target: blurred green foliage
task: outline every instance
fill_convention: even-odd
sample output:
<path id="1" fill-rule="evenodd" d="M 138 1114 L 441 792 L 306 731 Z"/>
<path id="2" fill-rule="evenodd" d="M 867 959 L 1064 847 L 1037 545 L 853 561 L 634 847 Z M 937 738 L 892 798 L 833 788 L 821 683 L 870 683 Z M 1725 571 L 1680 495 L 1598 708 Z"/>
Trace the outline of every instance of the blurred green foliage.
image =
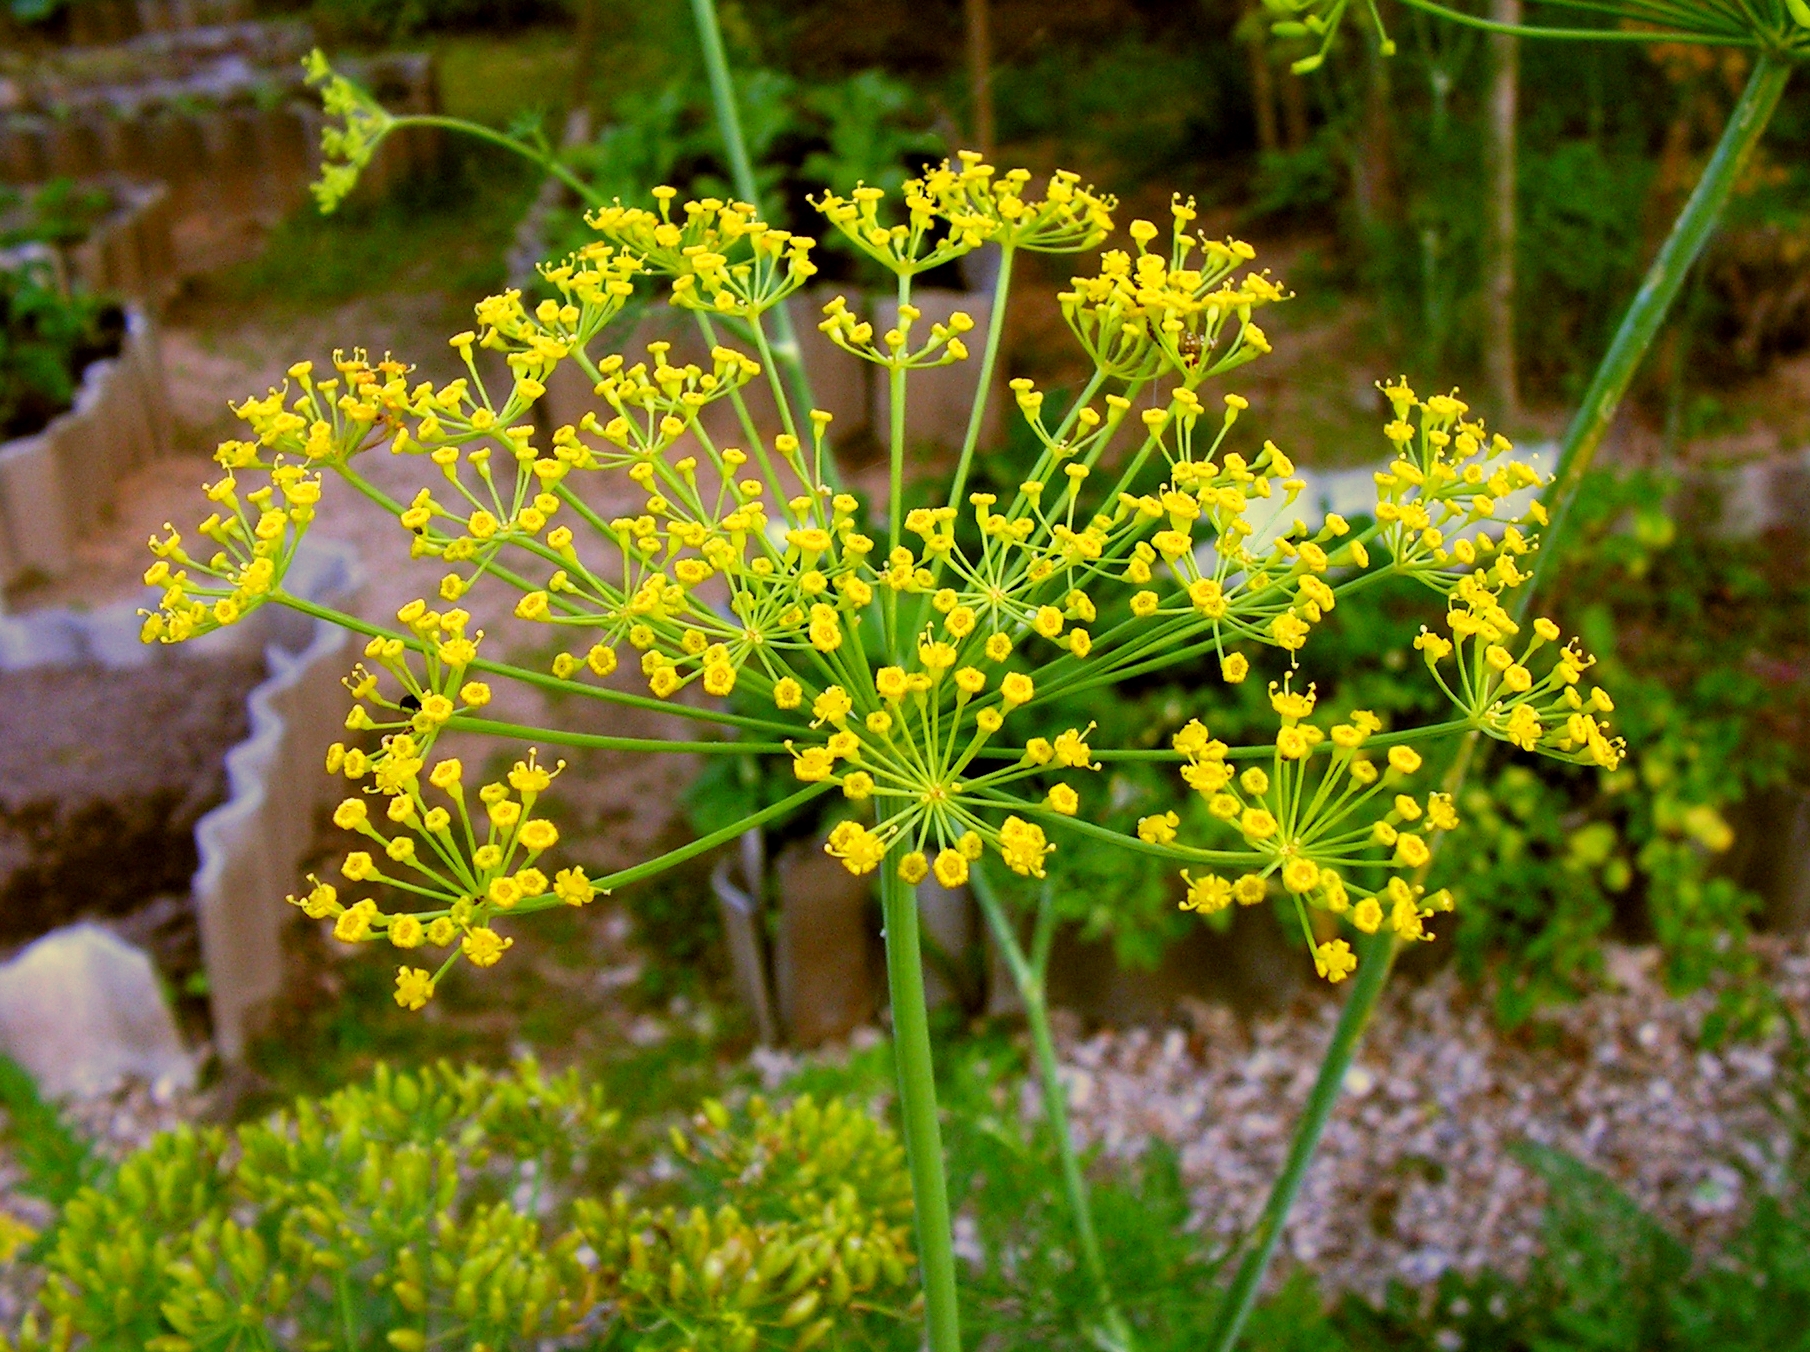
<path id="1" fill-rule="evenodd" d="M 160 1134 L 105 1178 L 64 1198 L 38 1304 L 4 1348 L 176 1352 L 207 1348 L 310 1348 L 407 1352 L 453 1344 L 501 1352 L 563 1338 L 566 1346 L 721 1349 L 859 1342 L 903 1318 L 911 1296 L 910 1191 L 895 1135 L 857 1107 L 801 1097 L 781 1111 L 755 1099 L 740 1115 L 708 1102 L 690 1134 L 673 1129 L 670 1145 L 683 1165 L 672 1183 L 649 1182 L 599 1089 L 523 1062 L 504 1074 L 443 1064 L 411 1072 L 380 1067 L 373 1079 L 236 1130 L 188 1127 Z M 599 1202 L 613 1181 L 633 1177 L 651 1205 L 634 1205 L 622 1186 Z"/>
<path id="2" fill-rule="evenodd" d="M 1372 299 L 1409 369 L 1446 381 L 1478 372 L 1485 342 L 1484 279 L 1492 187 L 1488 127 L 1492 56 L 1484 36 L 1416 12 L 1402 14 L 1397 55 L 1382 62 L 1367 43 L 1343 33 L 1328 64 L 1300 87 L 1311 109 L 1304 138 L 1257 158 L 1246 214 L 1320 233 L 1336 230 L 1345 280 Z M 1515 307 L 1517 362 L 1524 390 L 1542 400 L 1576 398 L 1710 149 L 1745 77 L 1744 58 L 1626 44 L 1523 42 L 1520 46 Z M 1730 374 L 1750 374 L 1810 344 L 1810 298 L 1791 290 L 1810 248 L 1810 168 L 1794 150 L 1810 112 L 1810 92 L 1789 90 L 1757 164 L 1749 170 L 1699 271 L 1698 294 L 1669 320 L 1674 342 L 1689 349 L 1652 364 L 1642 388 L 1686 385 L 1709 391 Z M 1305 45 L 1269 40 L 1274 61 L 1307 51 Z"/>
<path id="3" fill-rule="evenodd" d="M 123 319 L 117 307 L 105 299 L 80 293 L 66 294 L 59 290 L 47 264 L 37 263 L 0 270 L 0 439 L 31 434 L 69 408 L 87 363 L 115 352 L 123 333 Z"/>
<path id="4" fill-rule="evenodd" d="M 103 1167 L 89 1142 L 72 1128 L 60 1109 L 42 1098 L 32 1077 L 10 1057 L 0 1056 L 0 1109 L 5 1110 L 0 1139 L 21 1174 L 19 1190 L 61 1209 L 82 1187 L 99 1177 Z"/>
<path id="5" fill-rule="evenodd" d="M 850 270 L 856 254 L 833 233 L 827 234 L 808 200 L 835 185 L 863 182 L 894 192 L 925 163 L 944 154 L 942 138 L 926 128 L 923 103 L 908 84 L 877 69 L 862 70 L 839 79 L 802 82 L 777 69 L 752 64 L 734 68 L 739 112 L 766 218 L 794 231 L 821 239 L 828 256 Z M 608 121 L 591 140 L 560 151 L 566 164 L 607 199 L 641 202 L 652 185 L 676 186 L 683 198 L 734 197 L 706 82 L 700 69 L 683 66 L 656 87 L 619 92 L 610 100 Z M 549 234 L 549 252 L 556 257 L 591 240 L 581 208 L 572 205 L 554 217 Z"/>
<path id="6" fill-rule="evenodd" d="M 326 217 L 306 205 L 282 219 L 259 255 L 224 272 L 216 282 L 224 297 L 275 311 L 338 303 L 360 296 L 399 291 L 444 293 L 467 303 L 503 284 L 502 256 L 515 221 L 534 191 L 535 182 L 520 161 L 504 152 L 461 139 L 446 143 L 442 173 L 407 179 L 379 199 L 354 198 Z"/>
<path id="7" fill-rule="evenodd" d="M 0 184 L 0 248 L 28 243 L 71 244 L 78 242 L 114 208 L 114 198 L 106 189 L 90 184 L 81 184 L 68 177 L 57 177 L 30 190 Z"/>

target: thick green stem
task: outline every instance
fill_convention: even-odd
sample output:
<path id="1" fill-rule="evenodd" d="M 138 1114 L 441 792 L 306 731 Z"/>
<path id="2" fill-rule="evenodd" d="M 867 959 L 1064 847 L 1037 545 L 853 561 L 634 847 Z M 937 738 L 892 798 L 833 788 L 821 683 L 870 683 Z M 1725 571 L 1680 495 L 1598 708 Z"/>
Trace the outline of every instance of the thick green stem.
<path id="1" fill-rule="evenodd" d="M 759 209 L 760 203 L 754 172 L 743 133 L 714 0 L 692 0 L 692 7 L 720 131 L 736 191 L 746 201 Z M 775 334 L 771 352 L 783 369 L 801 408 L 808 411 L 816 406 L 799 343 L 787 306 L 783 303 L 772 310 Z"/>
<path id="2" fill-rule="evenodd" d="M 1558 472 L 1546 499 L 1550 516 L 1533 575 L 1516 599 L 1515 612 L 1524 616 L 1561 552 L 1578 489 L 1634 375 L 1689 272 L 1716 225 L 1742 169 L 1776 109 L 1790 73 L 1788 64 L 1762 53 L 1711 160 L 1624 317 L 1563 442 Z M 1340 1092 L 1344 1076 L 1388 978 L 1395 942 L 1384 933 L 1367 944 L 1352 989 L 1290 1147 L 1288 1158 L 1221 1308 L 1208 1352 L 1230 1352 L 1245 1322 L 1278 1243 L 1283 1226 Z M 1468 776 L 1479 738 L 1474 732 L 1463 741 L 1445 782 L 1455 797 Z"/>
<path id="3" fill-rule="evenodd" d="M 1543 533 L 1532 582 L 1522 589 L 1519 608 L 1523 613 L 1535 592 L 1551 574 L 1579 486 L 1613 420 L 1620 403 L 1669 310 L 1714 229 L 1740 175 L 1775 112 L 1792 68 L 1779 58 L 1763 53 L 1730 117 L 1715 152 L 1625 314 L 1564 437 L 1555 481 L 1546 497 L 1551 522 Z"/>
<path id="4" fill-rule="evenodd" d="M 925 1297 L 927 1342 L 930 1352 L 960 1352 L 960 1339 L 952 1233 L 926 1005 L 915 888 L 898 877 L 890 861 L 881 865 L 880 884 L 901 1114 L 914 1198 L 919 1255 Z"/>
<path id="5" fill-rule="evenodd" d="M 1051 892 L 1047 884 L 1038 902 L 1036 958 L 1026 956 L 1003 904 L 979 869 L 970 873 L 970 885 L 1009 969 L 1024 1008 L 1041 1087 L 1046 1117 L 1058 1154 L 1078 1240 L 1101 1307 L 1103 1330 L 1113 1348 L 1129 1350 L 1134 1346 L 1130 1328 L 1116 1302 L 1096 1232 L 1088 1187 L 1074 1146 L 1066 1110 L 1066 1102 L 1048 1014 L 1046 962 L 1054 914 Z"/>

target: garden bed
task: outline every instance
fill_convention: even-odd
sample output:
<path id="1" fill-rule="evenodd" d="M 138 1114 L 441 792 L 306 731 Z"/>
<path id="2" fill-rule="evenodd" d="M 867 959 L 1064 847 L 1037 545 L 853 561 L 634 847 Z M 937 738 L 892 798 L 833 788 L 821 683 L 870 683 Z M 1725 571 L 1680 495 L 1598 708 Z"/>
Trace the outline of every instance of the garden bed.
<path id="1" fill-rule="evenodd" d="M 225 754 L 247 732 L 246 696 L 265 675 L 260 656 L 244 653 L 186 660 L 161 660 L 128 671 L 90 665 L 0 672 L 0 944 L 17 945 L 80 918 L 117 919 L 186 896 L 198 859 L 194 827 L 226 794 Z M 187 953 L 187 970 L 164 970 L 178 984 L 199 962 L 192 931 L 160 960 Z"/>
<path id="2" fill-rule="evenodd" d="M 319 768 L 320 749 L 343 718 L 342 675 L 350 646 L 344 631 L 285 612 L 263 612 L 194 651 L 143 647 L 132 601 L 86 610 L 45 610 L 0 619 L 0 946 L 15 946 L 81 918 L 98 918 L 151 952 L 177 989 L 207 1001 L 190 1008 L 192 1029 L 231 1061 L 282 984 L 281 929 L 309 842 L 315 803 L 332 785 Z M 348 548 L 309 546 L 292 564 L 286 584 L 304 598 L 343 598 L 358 587 L 356 558 Z"/>
<path id="3" fill-rule="evenodd" d="M 132 305 L 122 312 L 113 355 L 83 347 L 75 354 L 81 381 L 69 410 L 43 421 L 49 410 L 34 406 L 23 411 L 39 429 L 0 443 L 0 586 L 56 577 L 71 567 L 76 542 L 96 529 L 112 507 L 115 484 L 124 473 L 163 453 L 169 438 L 167 402 L 154 325 L 146 311 Z"/>
<path id="4" fill-rule="evenodd" d="M 90 180 L 57 179 L 45 184 L 0 189 L 0 242 L 11 248 L 42 248 L 54 257 L 62 285 L 94 294 L 122 295 L 155 306 L 168 299 L 177 286 L 169 195 L 166 185 L 110 175 Z"/>
<path id="5" fill-rule="evenodd" d="M 318 157 L 321 108 L 304 87 L 301 58 L 315 44 L 311 29 L 300 23 L 240 23 L 143 34 L 119 45 L 66 49 L 16 71 L 19 99 L 0 119 L 0 181 L 20 183 L 121 173 L 157 179 L 168 185 L 177 272 L 187 277 L 255 254 L 265 231 L 305 200 Z M 348 67 L 396 112 L 434 112 L 438 105 L 432 58 L 398 53 L 349 62 Z M 366 191 L 376 194 L 437 155 L 436 137 L 411 129 L 387 139 L 369 169 Z"/>

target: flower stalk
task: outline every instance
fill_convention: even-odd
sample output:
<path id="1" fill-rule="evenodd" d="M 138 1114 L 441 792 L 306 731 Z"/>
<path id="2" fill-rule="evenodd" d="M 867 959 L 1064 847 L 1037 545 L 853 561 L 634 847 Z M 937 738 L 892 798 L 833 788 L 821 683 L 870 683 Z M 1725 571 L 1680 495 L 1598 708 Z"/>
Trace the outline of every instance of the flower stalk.
<path id="1" fill-rule="evenodd" d="M 736 192 L 747 202 L 759 204 L 757 185 L 743 130 L 717 12 L 715 0 L 692 0 L 693 14 L 717 120 Z M 772 312 L 775 335 L 769 355 L 784 373 L 799 407 L 807 409 L 816 407 L 811 385 L 789 309 L 782 305 Z"/>
<path id="2" fill-rule="evenodd" d="M 984 868 L 972 871 L 969 884 L 1005 961 L 1024 1009 L 1049 1132 L 1058 1153 L 1063 1180 L 1081 1254 L 1100 1305 L 1102 1345 L 1117 1352 L 1130 1352 L 1135 1347 L 1130 1328 L 1115 1297 L 1097 1234 L 1089 1190 L 1074 1143 L 1067 1112 L 1067 1098 L 1053 1039 L 1047 996 L 1047 970 L 1056 923 L 1053 890 L 1047 882 L 1039 891 L 1029 954 L 1020 942 L 1017 928 Z"/>
<path id="3" fill-rule="evenodd" d="M 1737 182 L 1776 111 L 1793 69 L 1791 64 L 1769 52 L 1762 51 L 1708 163 L 1622 319 L 1565 433 L 1549 507 L 1553 521 L 1534 566 L 1534 582 L 1521 597 L 1524 607 L 1556 568 L 1568 519 L 1582 482 L 1633 378 L 1690 273 L 1719 222 Z"/>
<path id="4" fill-rule="evenodd" d="M 1776 110 L 1792 71 L 1788 61 L 1763 50 L 1711 159 L 1621 321 L 1562 442 L 1560 461 L 1548 497 L 1549 522 L 1527 586 L 1518 592 L 1511 610 L 1517 620 L 1526 617 L 1544 582 L 1549 582 L 1567 540 L 1570 516 L 1584 478 L 1632 380 L 1691 269 L 1714 230 L 1743 169 Z M 1229 1352 L 1234 1347 L 1274 1255 L 1282 1229 L 1343 1086 L 1345 1075 L 1387 981 L 1397 945 L 1380 935 L 1371 946 L 1382 951 L 1360 962 L 1360 978 L 1355 981 L 1291 1142 L 1284 1170 L 1278 1177 L 1221 1308 L 1210 1347 L 1211 1352 Z M 1446 792 L 1460 796 L 1476 754 L 1477 733 L 1467 734 L 1447 776 Z M 1416 7 L 1443 12 L 1424 0 L 1407 0 Z M 1524 36 L 1548 36 L 1543 30 L 1517 29 Z"/>
<path id="5" fill-rule="evenodd" d="M 951 1216 L 949 1207 L 928 1020 L 915 886 L 898 877 L 896 871 L 886 870 L 879 875 L 901 1118 L 915 1205 L 915 1220 L 926 1312 L 926 1337 L 931 1352 L 961 1352 Z"/>

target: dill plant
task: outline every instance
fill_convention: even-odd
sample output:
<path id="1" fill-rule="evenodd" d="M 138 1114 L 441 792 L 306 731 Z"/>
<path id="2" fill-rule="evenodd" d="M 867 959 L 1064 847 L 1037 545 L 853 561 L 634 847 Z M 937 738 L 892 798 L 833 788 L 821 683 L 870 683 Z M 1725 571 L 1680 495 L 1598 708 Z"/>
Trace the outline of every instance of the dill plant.
<path id="1" fill-rule="evenodd" d="M 459 966 L 502 962 L 523 919 L 658 873 L 832 793 L 850 805 L 824 847 L 852 873 L 876 877 L 884 915 L 900 1100 L 930 1346 L 959 1347 L 952 1244 L 919 950 L 916 885 L 976 882 L 981 859 L 1036 880 L 1054 850 L 1136 850 L 1177 868 L 1187 909 L 1205 915 L 1281 897 L 1321 977 L 1375 997 L 1398 945 L 1426 940 L 1452 898 L 1421 883 L 1438 835 L 1459 826 L 1451 795 L 1424 784 L 1428 748 L 1482 735 L 1561 759 L 1613 768 L 1623 753 L 1580 645 L 1519 612 L 1545 514 L 1538 475 L 1456 397 L 1393 384 L 1371 519 L 1303 521 L 1295 505 L 1304 485 L 1283 447 L 1238 429 L 1247 401 L 1201 391 L 1269 350 L 1258 312 L 1287 298 L 1242 242 L 1203 237 L 1191 201 L 1174 199 L 1168 222 L 1135 221 L 1115 240 L 1114 200 L 1061 171 L 1042 183 L 963 153 L 888 194 L 863 184 L 815 203 L 827 226 L 896 279 L 898 324 L 880 332 L 837 298 L 818 326 L 841 349 L 880 368 L 889 387 L 889 494 L 880 520 L 840 485 L 826 414 L 796 399 L 783 304 L 813 277 L 815 241 L 767 225 L 751 204 L 653 189 L 651 206 L 598 203 L 588 217 L 596 241 L 542 270 L 551 297 L 531 306 L 512 290 L 479 303 L 474 328 L 451 337 L 468 375 L 436 386 L 398 360 L 335 353 L 329 370 L 298 361 L 283 385 L 236 407 L 248 432 L 219 446 L 212 512 L 194 533 L 156 536 L 147 581 L 165 590 L 143 625 L 146 642 L 182 643 L 277 603 L 365 635 L 346 726 L 376 744 L 329 747 L 325 768 L 349 784 L 333 820 L 355 837 L 334 882 L 313 878 L 294 903 L 346 941 L 395 951 L 397 1003 L 419 1010 Z M 558 829 L 538 811 L 561 769 L 542 747 L 781 757 L 799 787 L 782 801 L 661 856 L 597 878 L 559 862 Z M 1445 625 L 1414 640 L 1452 716 L 1429 726 L 1391 728 L 1369 711 L 1324 718 L 1304 661 L 1314 630 L 1343 598 L 1389 577 L 1411 578 L 1448 602 Z M 1010 387 L 1035 449 L 1015 490 L 968 492 L 1016 261 L 1023 253 L 1088 254 L 1105 246 L 1096 270 L 1074 277 L 1057 302 L 1094 372 L 1071 406 L 1057 411 L 1027 379 Z M 1049 711 L 1138 676 L 1209 658 L 1228 684 L 1246 681 L 1261 648 L 1284 653 L 1290 674 L 1269 688 L 1274 736 L 1233 747 L 1193 720 L 1161 751 L 1108 746 Z M 283 583 L 330 473 L 387 510 L 424 579 L 420 596 L 380 625 L 293 596 Z M 977 361 L 976 403 L 940 505 L 905 511 L 906 407 L 917 372 Z M 488 711 L 499 680 L 685 718 L 697 737 L 656 741 L 507 723 Z M 316 60 L 332 114 L 322 205 L 339 199 L 395 119 Z M 929 325 L 912 302 L 917 278 L 987 243 L 1001 254 L 988 331 L 961 314 Z M 696 321 L 706 359 L 620 351 L 610 327 L 638 286 L 654 286 Z M 1176 802 L 1122 833 L 1092 821 L 1101 767 L 1133 758 L 1173 765 Z M 518 618 L 546 626 L 558 651 L 544 667 L 490 651 L 462 602 L 477 588 L 507 590 Z M 480 784 L 436 745 L 447 732 L 487 733 L 525 750 L 504 778 Z M 542 437 L 531 418 L 556 368 L 570 363 L 594 390 L 596 409 Z M 361 456 L 380 451 L 419 460 L 425 485 L 410 499 L 391 497 L 361 470 Z M 1095 1253 L 1103 1339 L 1132 1341 Z M 594 506 L 610 477 L 630 482 L 640 510 L 608 517 Z M 1088 1194 L 1063 1132 L 1068 1193 L 1087 1249 Z M 478 351 L 500 353 L 509 375 L 494 386 L 479 373 Z M 779 425 L 761 426 L 747 396 L 766 385 Z M 387 912 L 361 891 L 378 882 L 408 902 Z M 1034 1003 L 1039 1056 L 1051 1070 L 1046 1011 Z"/>
<path id="2" fill-rule="evenodd" d="M 1748 78 L 1713 153 L 1626 309 L 1561 440 L 1558 469 L 1547 496 L 1553 507 L 1532 577 L 1511 606 L 1512 619 L 1523 620 L 1572 531 L 1570 519 L 1593 461 L 1648 350 L 1718 222 L 1777 109 L 1796 66 L 1810 60 L 1810 5 L 1804 0 L 1544 0 L 1551 8 L 1569 13 L 1578 22 L 1565 27 L 1495 22 L 1433 0 L 1402 0 L 1410 7 L 1452 23 L 1528 39 L 1561 41 L 1660 42 L 1745 49 L 1753 59 Z M 1381 977 L 1357 982 L 1340 1019 L 1263 1215 L 1233 1277 L 1209 1344 L 1213 1352 L 1228 1352 L 1238 1339 L 1280 1238 L 1280 1233 L 1382 986 Z M 1320 68 L 1336 39 L 1353 0 L 1264 0 L 1275 32 L 1284 37 L 1318 37 L 1319 49 L 1293 64 L 1300 75 Z M 1475 757 L 1480 728 L 1467 734 L 1445 778 L 1448 791 L 1461 795 Z M 1385 58 L 1396 50 L 1374 0 L 1364 0 L 1363 9 Z"/>

